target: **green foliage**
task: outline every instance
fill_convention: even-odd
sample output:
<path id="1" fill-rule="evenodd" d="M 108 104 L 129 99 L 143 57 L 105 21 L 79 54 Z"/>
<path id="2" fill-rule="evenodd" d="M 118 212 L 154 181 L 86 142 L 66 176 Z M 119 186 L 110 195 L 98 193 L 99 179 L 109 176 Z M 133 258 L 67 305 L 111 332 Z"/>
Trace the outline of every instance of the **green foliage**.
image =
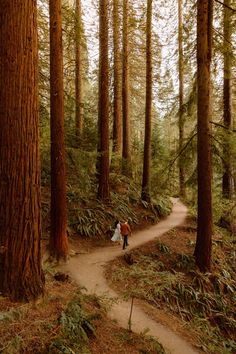
<path id="1" fill-rule="evenodd" d="M 170 254 L 171 252 L 170 248 L 166 245 L 164 244 L 159 241 L 157 241 L 157 244 L 159 249 L 162 253 L 166 253 Z"/>
<path id="2" fill-rule="evenodd" d="M 193 269 L 195 262 L 194 257 L 190 255 L 188 255 L 181 253 L 183 254 L 178 255 L 179 261 L 177 264 L 177 266 L 179 269 L 182 268 L 186 270 L 187 271 L 191 271 L 189 270 Z"/>
<path id="3" fill-rule="evenodd" d="M 135 182 L 124 176 L 114 173 L 110 174 L 111 194 L 111 199 L 110 203 L 103 204 L 101 201 L 97 200 L 95 195 L 96 187 L 92 177 L 83 175 L 83 170 L 89 168 L 90 172 L 95 164 L 95 159 L 92 161 L 95 155 L 85 152 L 79 157 L 81 151 L 72 149 L 68 152 L 72 163 L 75 168 L 70 178 L 71 183 L 68 187 L 69 215 L 70 226 L 79 234 L 86 237 L 91 237 L 98 236 L 103 237 L 110 236 L 113 232 L 115 219 L 123 221 L 128 220 L 131 225 L 137 224 L 141 224 L 143 220 L 156 223 L 160 216 L 165 216 L 171 211 L 171 203 L 169 198 L 160 195 L 156 200 L 154 198 L 152 203 L 147 203 L 141 200 L 139 188 Z M 85 159 L 85 155 L 90 155 L 90 163 Z M 84 169 L 79 169 L 80 163 L 81 160 L 81 165 L 84 165 Z M 90 164 L 90 166 L 85 167 L 86 164 Z M 78 183 L 75 177 L 78 176 Z"/>
<path id="4" fill-rule="evenodd" d="M 70 354 L 76 353 L 85 354 L 91 354 L 89 347 L 89 338 L 96 336 L 95 327 L 93 323 L 95 319 L 104 319 L 104 314 L 106 314 L 114 300 L 106 296 L 106 295 L 99 297 L 94 294 L 85 295 L 78 291 L 73 301 L 70 302 L 66 310 L 61 315 L 59 321 L 61 325 L 60 335 L 56 337 L 49 347 L 45 352 L 45 354 L 57 354 L 61 353 Z M 153 354 L 157 353 L 161 354 L 165 354 L 163 347 L 153 338 L 145 333 L 141 333 L 140 335 L 119 328 L 116 332 L 109 333 L 110 336 L 114 336 L 119 339 L 118 346 L 124 346 L 127 344 L 131 345 L 141 353 L 148 353 Z M 85 309 L 86 304 L 90 306 L 89 314 Z M 92 313 L 91 312 L 91 307 L 93 308 Z"/>
<path id="5" fill-rule="evenodd" d="M 221 272 L 215 273 L 202 274 L 195 269 L 194 260 L 192 256 L 185 254 L 175 254 L 164 244 L 157 242 L 157 250 L 145 255 L 136 256 L 134 265 L 128 266 L 120 266 L 113 270 L 112 277 L 114 281 L 123 283 L 123 288 L 128 289 L 123 292 L 124 298 L 135 297 L 143 299 L 159 308 L 164 304 L 173 312 L 178 314 L 185 321 L 197 324 L 198 332 L 201 339 L 201 346 L 207 348 L 211 352 L 234 353 L 235 347 L 236 319 L 235 321 L 236 283 L 235 273 L 230 266 L 231 262 L 232 250 L 226 255 L 225 266 L 220 265 Z M 164 256 L 170 270 L 167 271 L 162 261 Z M 216 243 L 215 248 L 220 249 L 223 245 Z M 227 250 L 228 243 L 224 244 Z"/>
<path id="6" fill-rule="evenodd" d="M 81 295 L 79 293 L 72 302 L 70 302 L 66 310 L 62 313 L 59 321 L 61 325 L 61 335 L 55 339 L 49 348 L 48 354 L 66 353 L 66 354 L 78 352 L 82 354 L 89 354 L 88 343 L 90 337 L 95 336 L 95 329 L 91 321 L 95 318 L 95 315 L 89 315 L 85 310 L 83 306 L 82 299 Z"/>
<path id="7" fill-rule="evenodd" d="M 80 341 L 87 341 L 90 336 L 95 334 L 95 330 L 92 325 L 88 316 L 84 311 L 79 303 L 74 303 L 74 302 L 70 304 L 69 305 L 66 311 L 61 314 L 60 323 L 61 323 L 63 328 L 63 332 L 69 340 L 73 340 L 76 338 Z"/>
<path id="8" fill-rule="evenodd" d="M 152 203 L 150 204 L 143 201 L 140 202 L 139 197 L 131 193 L 131 195 L 120 195 L 113 193 L 111 195 L 111 200 L 110 204 L 104 204 L 97 200 L 80 200 L 81 204 L 81 207 L 74 207 L 70 212 L 70 224 L 80 235 L 88 237 L 109 235 L 113 232 L 115 219 L 123 221 L 128 220 L 131 225 L 142 223 L 142 219 L 148 220 L 156 223 L 160 216 L 166 215 L 169 211 L 169 202 L 167 201 L 157 205 Z M 147 210 L 144 215 L 138 207 L 141 202 L 142 207 Z M 79 202 L 75 195 L 70 194 L 70 198 L 75 198 Z M 132 205 L 130 202 L 132 199 Z M 137 203 L 135 208 L 135 203 Z"/>
<path id="9" fill-rule="evenodd" d="M 169 198 L 163 195 L 158 195 L 158 197 L 153 198 L 152 201 L 152 206 L 157 212 L 160 217 L 163 217 L 169 215 L 172 208 L 172 204 Z"/>
<path id="10" fill-rule="evenodd" d="M 73 226 L 80 235 L 88 237 L 109 235 L 113 232 L 115 220 L 124 220 L 128 219 L 132 223 L 137 223 L 138 219 L 136 214 L 125 200 L 114 195 L 113 194 L 112 200 L 110 205 L 104 204 L 97 200 L 95 201 L 87 201 L 87 206 L 85 205 L 80 208 L 74 208 L 70 214 L 71 226 Z"/>

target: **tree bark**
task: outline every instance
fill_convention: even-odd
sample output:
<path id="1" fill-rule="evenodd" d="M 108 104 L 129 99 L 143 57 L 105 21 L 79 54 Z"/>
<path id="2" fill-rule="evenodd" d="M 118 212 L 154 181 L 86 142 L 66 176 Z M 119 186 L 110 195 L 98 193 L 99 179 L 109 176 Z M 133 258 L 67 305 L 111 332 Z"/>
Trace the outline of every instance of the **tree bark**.
<path id="1" fill-rule="evenodd" d="M 230 133 L 232 129 L 232 58 L 232 47 L 231 43 L 232 37 L 231 11 L 227 6 L 231 5 L 231 0 L 224 0 L 224 39 L 224 75 L 223 96 L 224 116 L 223 114 L 224 121 L 224 125 L 227 130 L 223 137 L 225 137 L 223 145 L 223 168 L 224 172 L 222 182 L 222 193 L 224 198 L 231 199 L 233 195 L 234 187 L 232 172 L 231 156 Z"/>
<path id="2" fill-rule="evenodd" d="M 62 39 L 61 0 L 49 0 L 50 22 L 50 87 L 51 121 L 51 220 L 50 247 L 50 252 L 51 256 L 57 259 L 66 259 L 68 252 L 68 243 L 66 231 L 67 225 L 66 182 L 65 157 L 64 132 L 64 103 L 63 80 L 63 62 Z"/>
<path id="3" fill-rule="evenodd" d="M 122 150 L 122 100 L 121 75 L 122 71 L 121 64 L 121 54 L 120 47 L 119 28 L 120 30 L 119 21 L 119 6 L 120 0 L 113 0 L 113 34 L 114 68 L 114 98 L 113 111 L 114 109 L 113 116 L 114 114 L 113 121 L 113 152 L 120 155 Z"/>
<path id="4" fill-rule="evenodd" d="M 197 144 L 198 160 L 198 221 L 196 247 L 195 250 L 196 264 L 202 272 L 210 270 L 211 264 L 212 230 L 212 198 L 211 185 L 212 173 L 211 150 L 210 132 L 211 102 L 211 76 L 210 71 L 211 63 L 212 29 L 213 0 L 198 0 L 197 5 L 197 68 L 198 96 L 197 100 L 198 130 L 198 140 Z"/>
<path id="5" fill-rule="evenodd" d="M 104 201 L 110 200 L 109 179 L 109 76 L 108 53 L 108 0 L 99 0 L 99 42 L 100 46 L 99 51 L 99 96 L 98 119 L 98 138 L 99 142 L 98 155 L 98 198 Z"/>
<path id="6" fill-rule="evenodd" d="M 82 82 L 82 49 L 81 51 L 82 45 L 82 35 L 81 4 L 81 0 L 76 0 L 75 17 L 75 62 L 76 60 L 75 69 L 75 98 L 76 110 L 75 114 L 76 130 L 76 141 L 78 146 L 80 145 L 82 137 L 83 127 L 83 104 L 82 99 L 83 101 Z"/>
<path id="7" fill-rule="evenodd" d="M 0 291 L 14 300 L 21 301 L 27 301 L 38 298 L 44 291 L 44 277 L 41 265 L 41 224 L 40 209 L 41 205 L 40 182 L 39 147 L 38 85 L 38 74 L 37 13 L 36 2 L 32 0 L 22 0 L 14 1 L 2 0 L 0 8 L 0 121 L 1 125 L 0 136 L 0 257 Z"/>
<path id="8" fill-rule="evenodd" d="M 150 196 L 150 177 L 151 155 L 151 129 L 152 107 L 152 0 L 147 0 L 147 10 L 146 33 L 146 95 L 145 118 L 145 130 L 144 149 L 143 172 L 142 189 L 141 198 L 149 203 L 151 199 Z"/>
<path id="9" fill-rule="evenodd" d="M 130 176 L 132 175 L 131 158 L 131 152 L 130 129 L 130 89 L 129 84 L 130 86 L 129 77 L 129 42 L 128 29 L 129 9 L 129 5 L 128 0 L 123 0 L 123 62 L 122 85 L 122 98 L 123 120 L 123 137 L 122 160 L 123 158 L 122 165 L 122 171 L 124 175 Z"/>
<path id="10" fill-rule="evenodd" d="M 179 58 L 178 64 L 179 80 L 179 151 L 181 151 L 183 147 L 184 143 L 184 123 L 183 100 L 184 87 L 183 72 L 183 34 L 182 11 L 182 0 L 178 0 L 178 36 Z M 179 180 L 180 196 L 184 198 L 185 196 L 185 177 L 184 162 L 182 154 L 180 154 L 179 161 Z"/>

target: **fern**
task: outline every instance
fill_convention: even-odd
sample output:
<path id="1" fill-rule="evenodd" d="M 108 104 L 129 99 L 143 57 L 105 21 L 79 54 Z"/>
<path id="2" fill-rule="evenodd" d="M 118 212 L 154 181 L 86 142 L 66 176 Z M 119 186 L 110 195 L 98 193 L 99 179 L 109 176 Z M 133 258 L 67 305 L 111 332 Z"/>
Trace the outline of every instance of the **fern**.
<path id="1" fill-rule="evenodd" d="M 94 315 L 88 315 L 83 308 L 80 294 L 78 294 L 74 300 L 70 302 L 66 310 L 62 312 L 59 321 L 62 327 L 61 331 L 61 335 L 55 339 L 49 348 L 49 354 L 64 353 L 73 353 L 90 354 L 87 344 L 90 337 L 95 335 L 95 329 L 92 323 L 92 319 L 94 318 Z"/>

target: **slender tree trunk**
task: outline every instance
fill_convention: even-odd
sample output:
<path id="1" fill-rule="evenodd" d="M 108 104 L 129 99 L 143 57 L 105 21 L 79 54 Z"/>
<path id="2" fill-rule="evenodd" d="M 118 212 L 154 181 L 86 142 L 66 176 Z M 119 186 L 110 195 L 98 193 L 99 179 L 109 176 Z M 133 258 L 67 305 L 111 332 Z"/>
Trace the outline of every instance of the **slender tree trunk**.
<path id="1" fill-rule="evenodd" d="M 120 0 L 113 0 L 113 29 L 114 63 L 114 107 L 113 136 L 113 152 L 120 155 L 122 150 L 122 93 L 121 80 L 122 76 L 121 75 L 122 71 L 121 64 L 121 58 L 120 43 L 119 32 L 120 28 L 119 21 L 119 8 Z"/>
<path id="2" fill-rule="evenodd" d="M 63 63 L 62 40 L 62 29 L 61 6 L 61 0 L 49 0 L 50 22 L 50 92 L 51 114 L 51 223 L 50 246 L 50 252 L 51 256 L 59 260 L 60 258 L 65 259 L 68 253 L 68 243 L 66 231 L 67 225 L 66 182 L 65 159 L 64 130 L 64 104 L 63 81 Z"/>
<path id="3" fill-rule="evenodd" d="M 76 123 L 76 141 L 78 145 L 81 143 L 83 128 L 83 104 L 82 99 L 83 101 L 82 82 L 82 50 L 81 52 L 82 44 L 82 35 L 81 4 L 81 0 L 76 0 L 75 19 L 75 58 L 76 62 L 75 67 L 75 93 L 76 115 L 75 119 Z"/>
<path id="4" fill-rule="evenodd" d="M 0 7 L 0 122 L 1 126 L 0 135 L 0 256 L 0 291 L 14 300 L 27 301 L 38 298 L 44 291 L 44 277 L 41 265 L 41 225 L 40 208 L 41 204 L 40 187 L 39 142 L 38 91 L 38 78 L 37 25 L 36 21 L 37 15 L 36 2 L 32 0 L 18 0 L 18 2 L 3 0 Z"/>
<path id="5" fill-rule="evenodd" d="M 99 96 L 98 119 L 98 133 L 99 147 L 98 151 L 99 155 L 98 172 L 98 198 L 104 201 L 110 200 L 109 181 L 109 76 L 108 53 L 108 0 L 99 0 L 99 42 L 100 46 L 99 51 Z"/>
<path id="6" fill-rule="evenodd" d="M 227 133 L 225 135 L 225 139 L 223 147 L 223 155 L 224 159 L 223 166 L 224 171 L 222 183 L 222 191 L 223 197 L 230 199 L 232 198 L 234 186 L 233 181 L 232 172 L 231 155 L 230 136 L 230 132 L 232 129 L 232 58 L 232 47 L 231 43 L 232 37 L 231 11 L 227 6 L 231 6 L 231 0 L 224 0 L 225 7 L 224 8 L 224 72 L 224 80 L 223 93 L 224 115 L 224 124 L 227 129 Z"/>
<path id="7" fill-rule="evenodd" d="M 123 0 L 123 63 L 122 86 L 122 98 L 123 120 L 123 145 L 122 156 L 123 160 L 122 169 L 123 174 L 130 176 L 132 175 L 131 158 L 131 152 L 130 129 L 130 102 L 129 71 L 129 46 L 128 29 L 129 9 L 129 5 L 128 0 Z"/>
<path id="8" fill-rule="evenodd" d="M 184 143 L 184 125 L 183 98 L 184 86 L 183 73 L 183 34 L 182 11 L 182 0 L 178 0 L 178 35 L 179 57 L 178 69 L 179 73 L 179 151 L 182 151 Z M 179 181 L 180 195 L 181 197 L 185 197 L 185 179 L 184 162 L 182 154 L 181 154 L 179 158 Z"/>
<path id="9" fill-rule="evenodd" d="M 195 251 L 196 263 L 201 271 L 205 271 L 210 270 L 211 264 L 212 230 L 212 201 L 211 182 L 212 176 L 211 163 L 211 151 L 210 130 L 209 123 L 211 115 L 211 76 L 210 72 L 211 62 L 212 32 L 212 24 L 213 2 L 212 0 L 198 0 L 197 5 L 197 61 L 198 69 L 197 73 L 198 87 L 198 97 L 197 101 L 198 115 L 198 141 L 197 145 L 198 157 L 198 219 L 197 238 Z"/>
<path id="10" fill-rule="evenodd" d="M 145 118 L 145 130 L 144 149 L 143 172 L 142 189 L 141 198 L 146 201 L 150 203 L 150 176 L 151 154 L 151 129 L 152 107 L 152 0 L 147 0 L 147 9 L 146 42 L 146 95 Z"/>

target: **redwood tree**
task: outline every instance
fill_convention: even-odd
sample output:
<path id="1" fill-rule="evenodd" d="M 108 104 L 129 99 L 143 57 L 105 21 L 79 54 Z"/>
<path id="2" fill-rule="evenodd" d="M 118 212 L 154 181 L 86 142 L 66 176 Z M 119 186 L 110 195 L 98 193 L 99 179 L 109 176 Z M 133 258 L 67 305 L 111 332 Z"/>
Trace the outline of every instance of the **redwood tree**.
<path id="1" fill-rule="evenodd" d="M 109 182 L 109 76 L 108 53 L 108 0 L 100 0 L 99 3 L 99 71 L 99 92 L 98 115 L 98 161 L 98 198 L 105 201 L 110 199 Z"/>
<path id="2" fill-rule="evenodd" d="M 40 201 L 39 133 L 38 98 L 38 76 L 36 6 L 36 2 L 32 0 L 18 0 L 18 2 L 3 0 L 0 7 L 0 121 L 1 125 L 0 136 L 0 262 L 1 269 L 0 276 L 0 291 L 15 300 L 29 301 L 38 297 L 44 292 L 44 277 L 41 266 L 41 247 L 40 240 L 41 234 Z"/>
<path id="3" fill-rule="evenodd" d="M 50 254 L 59 260 L 61 258 L 65 259 L 68 253 L 68 242 L 66 233 L 67 223 L 66 183 L 65 158 L 64 133 L 64 105 L 63 82 L 63 64 L 62 41 L 62 29 L 61 6 L 61 0 L 49 0 L 50 22 L 50 97 L 51 119 L 51 222 L 50 245 Z"/>
<path id="4" fill-rule="evenodd" d="M 212 232 L 212 202 L 211 181 L 212 177 L 211 146 L 211 134 L 209 125 L 211 114 L 211 75 L 210 70 L 211 66 L 212 26 L 213 0 L 197 0 L 197 73 L 198 95 L 197 101 L 198 129 L 198 140 L 197 144 L 198 160 L 198 164 L 197 168 L 198 174 L 198 215 L 197 238 L 195 250 L 196 263 L 201 271 L 205 271 L 210 270 L 211 262 Z"/>
<path id="5" fill-rule="evenodd" d="M 223 147 L 223 169 L 224 171 L 222 183 L 222 192 L 224 197 L 230 199 L 232 196 L 234 187 L 233 183 L 232 168 L 231 164 L 232 156 L 231 158 L 230 136 L 230 132 L 232 129 L 232 65 L 232 46 L 231 42 L 232 38 L 232 31 L 231 16 L 232 10 L 228 8 L 232 5 L 230 0 L 224 0 L 224 40 L 224 76 L 223 93 L 223 97 L 224 115 L 223 113 L 224 124 L 226 131 Z"/>
<path id="6" fill-rule="evenodd" d="M 178 0 L 178 36 L 179 58 L 178 63 L 179 85 L 179 151 L 182 151 L 184 142 L 184 128 L 183 95 L 184 91 L 183 68 L 183 31 L 182 8 L 182 0 Z M 184 162 L 182 154 L 180 154 L 179 161 L 179 180 L 180 196 L 185 197 L 185 179 L 184 166 Z"/>
<path id="7" fill-rule="evenodd" d="M 147 0 L 147 10 L 146 33 L 146 95 L 145 118 L 145 129 L 144 150 L 143 169 L 142 190 L 141 197 L 144 201 L 150 202 L 150 175 L 151 153 L 151 128 L 152 106 L 152 0 Z"/>
<path id="8" fill-rule="evenodd" d="M 114 64 L 114 98 L 113 111 L 114 109 L 113 116 L 113 152 L 120 154 L 122 149 L 122 98 L 121 81 L 122 75 L 121 58 L 120 37 L 119 33 L 120 28 L 119 21 L 119 8 L 120 0 L 113 0 L 113 42 Z"/>
<path id="9" fill-rule="evenodd" d="M 75 96 L 76 110 L 75 114 L 76 130 L 76 138 L 78 145 L 81 141 L 83 128 L 83 114 L 82 91 L 82 37 L 82 33 L 81 10 L 81 0 L 76 0 L 75 9 L 75 65 Z"/>
<path id="10" fill-rule="evenodd" d="M 122 77 L 122 98 L 123 120 L 123 144 L 122 155 L 123 161 L 122 170 L 125 175 L 129 176 L 132 174 L 131 165 L 131 152 L 130 129 L 130 92 L 129 57 L 129 37 L 128 33 L 129 7 L 129 0 L 123 0 L 123 47 L 122 51 L 123 61 L 122 70 L 123 68 Z"/>

